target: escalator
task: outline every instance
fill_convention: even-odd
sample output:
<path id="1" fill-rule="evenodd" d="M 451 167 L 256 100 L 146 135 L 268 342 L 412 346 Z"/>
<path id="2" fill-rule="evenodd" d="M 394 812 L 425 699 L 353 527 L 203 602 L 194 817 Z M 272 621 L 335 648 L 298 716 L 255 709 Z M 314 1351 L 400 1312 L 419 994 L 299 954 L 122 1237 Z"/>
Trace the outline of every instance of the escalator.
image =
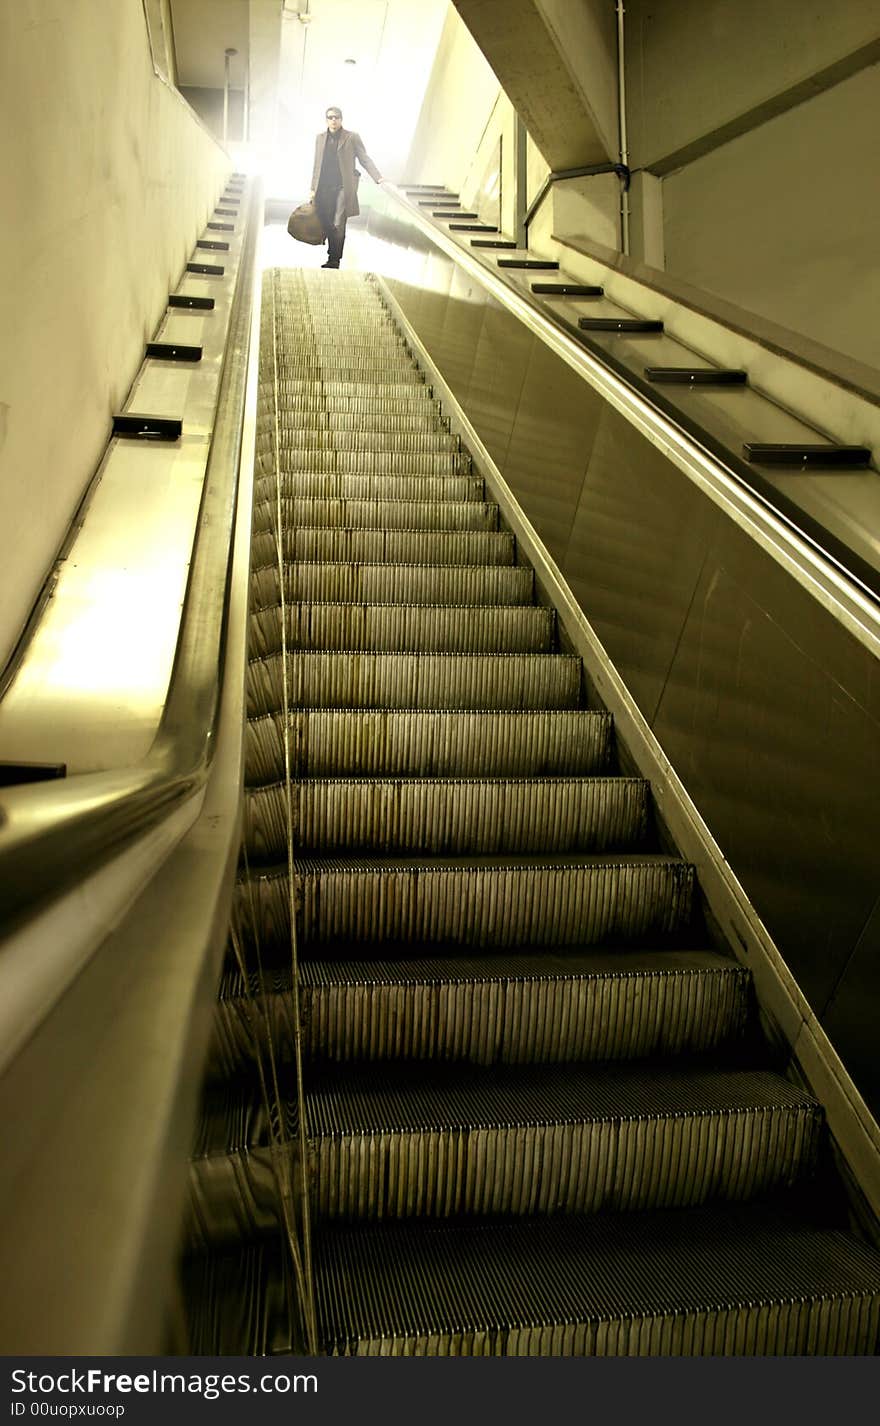
<path id="1" fill-rule="evenodd" d="M 191 1352 L 446 1355 L 834 1354 L 875 1351 L 880 1323 L 880 1256 L 850 1229 L 845 1198 L 835 1179 L 822 1109 L 762 1033 L 749 972 L 707 919 L 695 870 L 672 846 L 648 781 L 632 775 L 593 680 L 410 351 L 376 283 L 354 273 L 269 272 L 264 283 L 252 567 L 245 830 L 236 904 L 192 1164 L 184 1278 Z"/>

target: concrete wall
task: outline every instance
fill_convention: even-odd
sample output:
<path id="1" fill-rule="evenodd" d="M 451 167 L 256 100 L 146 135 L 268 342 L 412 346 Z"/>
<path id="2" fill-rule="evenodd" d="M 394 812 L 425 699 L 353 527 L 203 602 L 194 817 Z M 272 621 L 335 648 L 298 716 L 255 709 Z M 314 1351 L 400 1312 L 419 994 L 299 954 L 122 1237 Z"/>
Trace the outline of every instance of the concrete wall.
<path id="1" fill-rule="evenodd" d="M 662 193 L 633 191 L 633 255 L 657 264 L 664 257 L 668 272 L 864 362 L 880 362 L 873 314 L 880 284 L 875 256 L 880 235 L 880 188 L 874 179 L 877 118 L 880 107 L 880 13 L 868 0 L 805 5 L 802 0 L 707 0 L 628 0 L 626 15 L 627 115 L 631 166 L 662 179 Z"/>
<path id="2" fill-rule="evenodd" d="M 514 113 L 493 72 L 455 10 L 450 5 L 404 172 L 409 183 L 442 183 L 469 202 L 478 194 L 486 169 L 500 139 L 502 152 L 502 227 L 511 232 L 513 221 L 514 164 Z"/>
<path id="3" fill-rule="evenodd" d="M 874 66 L 704 156 L 663 180 L 666 269 L 675 275 L 871 365 L 880 366 L 880 332 L 876 321 L 880 303 L 880 188 L 876 176 L 877 117 L 880 112 L 880 66 Z"/>
<path id="4" fill-rule="evenodd" d="M 4 593 L 0 606 L 0 668 L 8 657 L 108 439 L 112 414 L 122 404 L 142 357 L 144 343 L 154 331 L 231 165 L 179 95 L 154 73 L 142 0 L 20 0 L 0 7 L 0 186 L 4 195 L 4 220 L 0 231 L 0 479 L 0 561 Z"/>

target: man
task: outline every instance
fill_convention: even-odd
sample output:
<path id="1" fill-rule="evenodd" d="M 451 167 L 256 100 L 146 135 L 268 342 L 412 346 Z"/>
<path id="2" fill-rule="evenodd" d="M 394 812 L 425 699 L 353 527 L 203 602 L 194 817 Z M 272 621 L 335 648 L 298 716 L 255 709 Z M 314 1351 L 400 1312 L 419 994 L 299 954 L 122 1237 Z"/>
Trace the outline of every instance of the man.
<path id="1" fill-rule="evenodd" d="M 355 167 L 355 157 L 377 184 L 383 182 L 382 176 L 366 152 L 359 134 L 342 128 L 342 111 L 334 106 L 326 110 L 327 131 L 317 135 L 310 199 L 314 204 L 328 242 L 328 260 L 323 267 L 339 269 L 345 238 L 346 220 L 360 213 L 357 194 L 358 173 Z"/>

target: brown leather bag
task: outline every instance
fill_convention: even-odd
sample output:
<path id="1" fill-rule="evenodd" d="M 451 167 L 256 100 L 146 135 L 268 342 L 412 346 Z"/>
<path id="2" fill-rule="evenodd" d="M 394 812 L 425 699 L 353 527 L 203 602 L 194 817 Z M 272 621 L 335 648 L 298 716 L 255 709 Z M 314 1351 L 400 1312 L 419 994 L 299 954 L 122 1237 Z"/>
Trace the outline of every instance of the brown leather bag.
<path id="1" fill-rule="evenodd" d="M 325 234 L 313 203 L 306 203 L 301 205 L 291 213 L 288 223 L 288 233 L 296 240 L 313 245 L 322 244 L 325 240 Z"/>

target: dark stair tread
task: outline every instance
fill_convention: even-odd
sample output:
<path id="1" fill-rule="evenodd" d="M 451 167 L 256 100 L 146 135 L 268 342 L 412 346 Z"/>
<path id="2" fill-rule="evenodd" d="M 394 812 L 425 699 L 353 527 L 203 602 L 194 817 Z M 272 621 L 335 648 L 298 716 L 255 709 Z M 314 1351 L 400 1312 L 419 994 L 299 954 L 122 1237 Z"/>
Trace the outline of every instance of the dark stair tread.
<path id="1" fill-rule="evenodd" d="M 313 1065 L 306 1074 L 305 1101 L 309 1137 L 314 1140 L 341 1135 L 648 1120 L 756 1113 L 773 1110 L 821 1119 L 823 1111 L 814 1098 L 771 1070 L 677 1067 L 638 1063 L 590 1065 L 563 1064 L 479 1066 L 442 1062 L 384 1062 Z M 270 1138 L 259 1086 L 239 1082 L 208 1094 L 203 1103 L 197 1156 L 267 1146 Z M 285 1136 L 293 1136 L 297 1123 L 295 1087 L 288 1072 L 282 1084 Z"/>
<path id="2" fill-rule="evenodd" d="M 482 1327 L 486 1329 L 716 1310 L 880 1293 L 880 1255 L 843 1230 L 812 1227 L 761 1204 L 578 1217 L 497 1224 L 437 1224 L 319 1229 L 314 1239 L 321 1336 L 327 1349 L 342 1348 L 362 1338 L 410 1336 Z"/>
<path id="3" fill-rule="evenodd" d="M 300 985 L 313 989 L 340 987 L 543 982 L 591 978 L 608 979 L 702 975 L 734 976 L 747 984 L 751 973 L 736 961 L 713 950 L 571 950 L 536 952 L 528 949 L 499 953 L 479 953 L 463 956 L 459 946 L 452 945 L 446 954 L 433 945 L 417 957 L 409 945 L 399 948 L 410 953 L 397 957 L 390 955 L 387 942 L 374 946 L 349 944 L 331 945 L 312 944 L 299 961 Z M 257 993 L 262 982 L 264 993 L 286 994 L 292 986 L 289 965 L 265 972 L 261 983 L 255 972 L 250 978 L 250 991 Z M 224 972 L 218 993 L 220 1001 L 242 998 L 246 987 L 237 966 L 231 966 Z"/>

